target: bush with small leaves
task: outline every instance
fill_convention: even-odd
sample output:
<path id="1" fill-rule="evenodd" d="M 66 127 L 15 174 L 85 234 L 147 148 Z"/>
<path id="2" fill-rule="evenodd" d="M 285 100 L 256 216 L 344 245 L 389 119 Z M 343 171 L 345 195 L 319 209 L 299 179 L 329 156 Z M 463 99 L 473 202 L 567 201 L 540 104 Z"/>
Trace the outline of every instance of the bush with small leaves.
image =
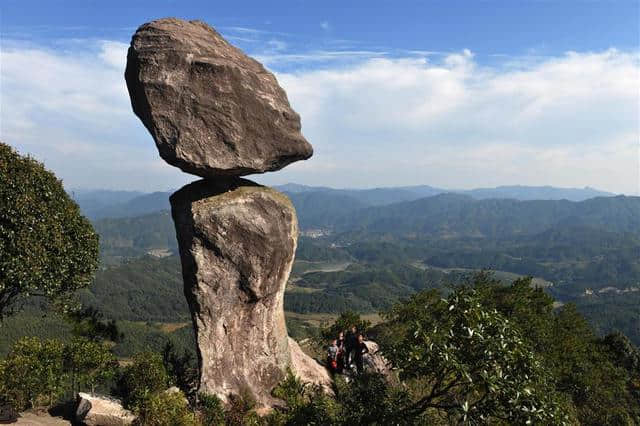
<path id="1" fill-rule="evenodd" d="M 162 357 L 158 354 L 150 352 L 142 352 L 134 356 L 132 364 L 125 367 L 121 373 L 117 381 L 117 393 L 121 396 L 126 407 L 134 410 L 142 404 L 145 399 L 151 395 L 167 389 L 169 382 L 169 378 L 163 363 Z"/>
<path id="2" fill-rule="evenodd" d="M 15 344 L 6 358 L 0 362 L 0 378 L 2 394 L 0 398 L 10 402 L 16 409 L 21 410 L 33 407 L 53 405 L 64 392 L 67 376 L 63 369 L 63 363 L 64 345 L 58 340 L 41 340 L 34 337 L 21 339 Z"/>
<path id="3" fill-rule="evenodd" d="M 0 319 L 13 312 L 18 302 L 31 295 L 40 295 L 52 300 L 60 299 L 74 291 L 89 284 L 98 265 L 98 237 L 89 221 L 81 214 L 78 205 L 68 196 L 59 180 L 40 163 L 31 158 L 19 155 L 9 146 L 0 142 L 0 222 Z"/>
<path id="4" fill-rule="evenodd" d="M 209 426 L 220 426 L 225 424 L 225 420 L 224 407 L 220 399 L 215 395 L 211 395 L 204 393 L 200 393 L 198 396 L 198 410 L 202 424 Z"/>
<path id="5" fill-rule="evenodd" d="M 70 375 L 72 392 L 74 393 L 88 390 L 93 394 L 97 385 L 107 383 L 114 378 L 118 368 L 118 364 L 115 356 L 105 344 L 92 341 L 82 337 L 77 337 L 64 347 L 64 367 L 66 372 Z"/>
<path id="6" fill-rule="evenodd" d="M 196 414 L 191 410 L 183 393 L 179 391 L 175 392 L 162 391 L 149 394 L 141 401 L 136 411 L 137 417 L 136 424 L 143 426 L 164 426 L 168 425 L 175 426 L 196 426 L 200 425 Z"/>

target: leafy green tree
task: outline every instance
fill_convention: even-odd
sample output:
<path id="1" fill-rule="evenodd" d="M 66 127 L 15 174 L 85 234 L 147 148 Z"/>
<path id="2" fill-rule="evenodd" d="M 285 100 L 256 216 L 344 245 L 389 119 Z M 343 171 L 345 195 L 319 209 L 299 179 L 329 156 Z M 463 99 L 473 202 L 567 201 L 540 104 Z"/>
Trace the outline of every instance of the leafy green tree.
<path id="1" fill-rule="evenodd" d="M 387 320 L 395 324 L 395 336 L 383 349 L 385 355 L 399 371 L 400 378 L 405 381 L 420 381 L 421 385 L 412 397 L 411 403 L 401 409 L 405 418 L 419 417 L 429 410 L 446 414 L 450 421 L 478 424 L 501 420 L 518 423 L 560 424 L 566 420 L 551 384 L 551 377 L 514 324 L 495 310 L 489 310 L 482 305 L 476 290 L 465 287 L 457 288 L 447 299 L 437 299 L 432 292 L 415 295 L 406 303 L 397 305 L 385 315 Z"/>
<path id="2" fill-rule="evenodd" d="M 163 364 L 163 360 L 160 354 L 149 352 L 143 352 L 135 355 L 132 364 L 124 368 L 117 382 L 117 389 L 118 393 L 123 399 L 126 406 L 135 409 L 141 405 L 147 397 L 157 392 L 163 391 L 167 389 L 169 381 L 169 377 Z"/>
<path id="3" fill-rule="evenodd" d="M 530 278 L 516 280 L 509 286 L 502 285 L 486 273 L 475 276 L 473 283 L 483 305 L 490 309 L 495 309 L 521 330 L 523 336 L 545 367 L 551 374 L 553 387 L 569 401 L 579 422 L 588 425 L 613 424 L 627 424 L 634 419 L 640 419 L 640 405 L 633 377 L 639 377 L 632 367 L 640 357 L 638 350 L 626 337 L 613 335 L 600 340 L 594 333 L 592 329 L 573 304 L 568 304 L 557 310 L 553 310 L 553 299 L 540 290 L 532 287 Z"/>
<path id="4" fill-rule="evenodd" d="M 0 379 L 2 394 L 2 398 L 13 404 L 17 409 L 21 410 L 31 407 L 37 407 L 41 405 L 50 406 L 63 394 L 67 376 L 63 368 L 63 361 L 64 345 L 58 340 L 43 340 L 26 337 L 17 342 L 13 347 L 7 358 L 0 362 Z"/>
<path id="5" fill-rule="evenodd" d="M 40 163 L 29 157 L 20 156 L 8 145 L 0 143 L 0 219 L 0 319 L 14 311 L 18 301 L 31 295 L 40 295 L 52 299 L 57 299 L 89 284 L 98 265 L 98 238 L 88 220 L 82 216 L 76 203 L 68 196 L 59 180 Z"/>
<path id="6" fill-rule="evenodd" d="M 102 343 L 92 341 L 88 339 L 75 337 L 64 349 L 64 361 L 65 371 L 70 375 L 72 392 L 74 394 L 80 390 L 87 389 L 94 393 L 96 385 L 107 383 L 115 377 L 118 365 L 116 358 L 106 345 Z"/>

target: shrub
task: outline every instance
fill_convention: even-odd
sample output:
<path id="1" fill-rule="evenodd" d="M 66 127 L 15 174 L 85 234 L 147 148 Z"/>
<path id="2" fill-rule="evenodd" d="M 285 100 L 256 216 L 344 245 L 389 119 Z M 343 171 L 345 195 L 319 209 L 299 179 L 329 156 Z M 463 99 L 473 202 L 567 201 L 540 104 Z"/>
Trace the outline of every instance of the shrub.
<path id="1" fill-rule="evenodd" d="M 225 424 L 225 420 L 224 407 L 220 399 L 215 395 L 210 395 L 205 393 L 201 393 L 198 395 L 199 405 L 199 410 L 201 421 L 204 425 L 211 426 L 219 426 Z"/>
<path id="2" fill-rule="evenodd" d="M 147 398 L 153 394 L 167 389 L 169 380 L 162 358 L 159 354 L 148 352 L 142 352 L 134 356 L 132 364 L 124 368 L 117 382 L 117 392 L 123 399 L 124 404 L 129 408 L 136 409 Z"/>
<path id="3" fill-rule="evenodd" d="M 199 424 L 197 417 L 190 409 L 184 394 L 180 391 L 176 392 L 159 391 L 154 393 L 148 394 L 140 404 L 136 411 L 138 416 L 137 420 L 137 424 L 147 426 L 164 426 L 168 425 L 175 426 L 194 426 Z"/>
<path id="4" fill-rule="evenodd" d="M 76 391 L 89 390 L 94 394 L 96 385 L 106 383 L 115 377 L 118 365 L 115 357 L 106 345 L 98 342 L 94 342 L 84 338 L 78 337 L 73 339 L 71 343 L 64 348 L 64 360 L 65 370 L 71 375 L 71 389 L 74 395 Z"/>
<path id="5" fill-rule="evenodd" d="M 13 347 L 7 358 L 0 363 L 0 377 L 2 397 L 13 405 L 16 409 L 20 410 L 41 405 L 51 406 L 63 394 L 67 376 L 63 370 L 63 359 L 64 345 L 58 340 L 42 340 L 32 337 L 19 340 Z"/>

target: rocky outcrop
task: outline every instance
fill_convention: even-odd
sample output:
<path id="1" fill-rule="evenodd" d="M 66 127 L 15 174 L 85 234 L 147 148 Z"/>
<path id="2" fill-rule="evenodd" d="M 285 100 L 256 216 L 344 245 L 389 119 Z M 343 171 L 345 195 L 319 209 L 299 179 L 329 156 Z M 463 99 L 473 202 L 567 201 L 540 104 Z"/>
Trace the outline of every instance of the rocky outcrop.
<path id="1" fill-rule="evenodd" d="M 289 344 L 291 351 L 291 371 L 304 383 L 310 383 L 319 385 L 328 393 L 333 393 L 332 386 L 332 380 L 327 369 L 305 353 L 303 351 L 295 340 L 289 338 Z"/>
<path id="2" fill-rule="evenodd" d="M 133 37 L 128 54 L 125 76 L 134 111 L 152 135 L 162 158 L 186 172 L 204 177 L 235 176 L 278 170 L 292 162 L 309 158 L 314 150 L 302 135 L 299 115 L 291 109 L 286 94 L 279 86 L 274 76 L 259 63 L 228 43 L 212 28 L 200 21 L 185 21 L 171 18 L 154 21 L 141 26 Z"/>
<path id="3" fill-rule="evenodd" d="M 383 357 L 379 350 L 379 346 L 376 342 L 372 341 L 365 341 L 365 345 L 366 345 L 369 352 L 366 358 L 366 366 L 369 371 L 381 374 L 388 380 L 391 381 L 393 380 L 393 375 L 392 375 L 389 361 Z"/>
<path id="4" fill-rule="evenodd" d="M 87 426 L 125 426 L 133 424 L 136 418 L 134 414 L 123 408 L 122 404 L 118 400 L 110 398 L 97 396 L 85 393 L 78 393 L 78 403 L 76 411 L 76 421 Z"/>
<path id="5" fill-rule="evenodd" d="M 230 394 L 240 394 L 248 391 L 262 404 L 269 405 L 272 401 L 270 392 L 283 378 L 291 362 L 291 358 L 283 308 L 284 289 L 293 263 L 298 230 L 295 211 L 287 196 L 239 177 L 226 180 L 222 179 L 213 182 L 202 180 L 186 186 L 171 196 L 172 215 L 175 223 L 181 257 L 185 294 L 193 316 L 201 368 L 200 391 L 216 394 L 224 400 Z"/>
<path id="6" fill-rule="evenodd" d="M 141 26 L 133 37 L 128 55 L 125 76 L 134 111 L 153 136 L 162 158 L 185 171 L 205 178 L 182 188 L 170 197 L 182 265 L 185 295 L 189 305 L 196 334 L 200 373 L 200 391 L 216 395 L 226 402 L 231 394 L 251 394 L 264 409 L 278 404 L 270 393 L 291 368 L 304 380 L 330 387 L 330 379 L 322 367 L 306 355 L 288 337 L 284 318 L 283 301 L 285 288 L 293 262 L 298 234 L 296 213 L 289 199 L 279 192 L 238 177 L 243 175 L 277 170 L 294 161 L 309 158 L 314 150 L 301 134 L 299 116 L 290 108 L 286 95 L 273 76 L 260 64 L 229 44 L 214 30 L 202 22 L 162 19 Z"/>

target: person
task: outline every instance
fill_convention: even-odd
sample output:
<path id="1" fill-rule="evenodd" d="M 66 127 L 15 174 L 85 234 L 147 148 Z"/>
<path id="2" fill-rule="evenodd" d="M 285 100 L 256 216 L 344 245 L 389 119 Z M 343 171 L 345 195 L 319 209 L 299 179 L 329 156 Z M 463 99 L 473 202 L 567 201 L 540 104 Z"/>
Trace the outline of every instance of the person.
<path id="1" fill-rule="evenodd" d="M 338 365 L 338 372 L 341 374 L 345 367 L 345 343 L 344 332 L 340 332 L 337 339 L 338 353 L 338 359 L 337 357 Z"/>
<path id="2" fill-rule="evenodd" d="M 340 349 L 344 351 L 345 347 L 345 343 L 344 332 L 340 331 L 342 332 L 339 332 L 337 340 L 337 345 L 339 348 Z"/>
<path id="3" fill-rule="evenodd" d="M 346 366 L 349 367 L 353 362 L 353 352 L 357 344 L 358 340 L 358 331 L 356 326 L 352 325 L 350 329 L 347 333 L 345 341 L 345 358 Z"/>
<path id="4" fill-rule="evenodd" d="M 338 359 L 337 361 L 338 353 L 338 348 L 336 339 L 333 339 L 330 346 L 328 347 L 327 354 L 327 363 L 330 370 L 333 373 L 337 372 L 338 368 Z"/>
<path id="5" fill-rule="evenodd" d="M 353 351 L 353 356 L 354 362 L 356 366 L 357 374 L 362 374 L 364 367 L 364 355 L 369 352 L 368 348 L 364 341 L 364 336 L 358 333 L 357 342 Z"/>

